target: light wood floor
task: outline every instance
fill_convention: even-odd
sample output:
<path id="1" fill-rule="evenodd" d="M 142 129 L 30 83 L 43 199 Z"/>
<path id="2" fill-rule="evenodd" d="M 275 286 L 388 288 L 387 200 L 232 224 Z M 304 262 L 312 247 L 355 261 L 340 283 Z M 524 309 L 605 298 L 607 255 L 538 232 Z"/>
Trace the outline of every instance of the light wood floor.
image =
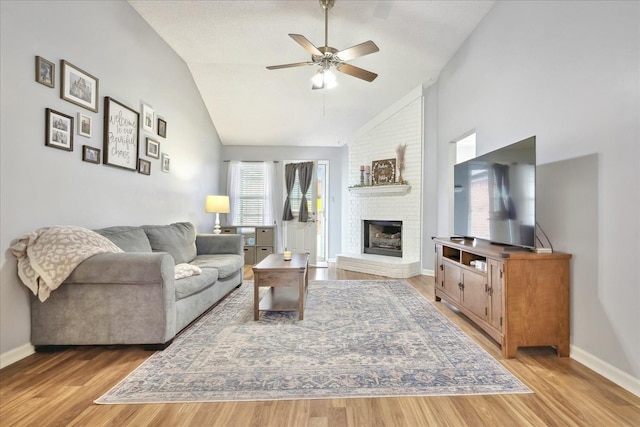
<path id="1" fill-rule="evenodd" d="M 152 354 L 137 346 L 118 347 L 76 347 L 50 354 L 35 354 L 0 370 L 0 426 L 311 426 L 587 426 L 640 426 L 640 399 L 570 358 L 558 358 L 552 348 L 520 349 L 515 359 L 503 359 L 498 345 L 458 313 L 443 303 L 436 303 L 437 307 L 499 361 L 533 390 L 534 394 L 443 397 L 370 398 L 257 402 L 123 405 L 95 405 L 92 401 L 103 394 Z M 328 268 L 310 270 L 310 279 L 380 279 L 382 277 L 337 270 L 332 265 Z M 419 276 L 408 280 L 426 298 L 433 302 L 433 277 Z M 252 280 L 252 271 L 247 267 L 244 278 Z"/>

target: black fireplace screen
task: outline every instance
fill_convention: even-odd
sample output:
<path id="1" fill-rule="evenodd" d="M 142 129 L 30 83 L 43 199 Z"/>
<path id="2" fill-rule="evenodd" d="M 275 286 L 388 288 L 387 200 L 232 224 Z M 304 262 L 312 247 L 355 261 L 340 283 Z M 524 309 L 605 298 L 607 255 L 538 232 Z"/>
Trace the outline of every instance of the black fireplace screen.
<path id="1" fill-rule="evenodd" d="M 393 221 L 365 220 L 363 223 L 363 253 L 391 256 L 398 257 L 402 257 L 402 221 Z"/>

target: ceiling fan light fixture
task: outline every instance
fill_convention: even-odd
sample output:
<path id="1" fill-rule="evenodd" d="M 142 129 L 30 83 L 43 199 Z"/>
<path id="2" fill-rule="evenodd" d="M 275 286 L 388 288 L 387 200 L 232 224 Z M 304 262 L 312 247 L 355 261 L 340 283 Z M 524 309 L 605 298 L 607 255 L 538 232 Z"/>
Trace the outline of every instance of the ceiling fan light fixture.
<path id="1" fill-rule="evenodd" d="M 312 89 L 320 89 L 324 88 L 324 71 L 325 70 L 321 69 L 311 78 L 312 84 Z"/>
<path id="2" fill-rule="evenodd" d="M 323 69 L 318 70 L 311 80 L 312 80 L 312 89 L 316 90 L 319 89 L 329 89 L 333 88 L 337 86 L 337 79 L 335 74 L 329 69 Z"/>
<path id="3" fill-rule="evenodd" d="M 333 88 L 337 86 L 337 79 L 335 73 L 334 73 L 329 69 L 324 71 L 323 76 L 324 74 L 324 84 L 325 88 L 329 89 Z"/>

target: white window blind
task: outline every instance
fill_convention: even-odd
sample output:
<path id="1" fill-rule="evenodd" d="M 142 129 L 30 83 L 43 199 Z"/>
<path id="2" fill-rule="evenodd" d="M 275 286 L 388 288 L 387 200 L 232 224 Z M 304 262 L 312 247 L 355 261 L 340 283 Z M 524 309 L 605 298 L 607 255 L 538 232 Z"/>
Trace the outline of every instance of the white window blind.
<path id="1" fill-rule="evenodd" d="M 273 222 L 271 211 L 267 206 L 266 195 L 270 193 L 270 190 L 265 188 L 265 176 L 266 170 L 264 162 L 240 162 L 238 166 L 239 168 L 239 184 L 231 196 L 235 198 L 235 209 L 233 213 L 232 224 L 237 225 L 259 225 L 272 224 Z"/>

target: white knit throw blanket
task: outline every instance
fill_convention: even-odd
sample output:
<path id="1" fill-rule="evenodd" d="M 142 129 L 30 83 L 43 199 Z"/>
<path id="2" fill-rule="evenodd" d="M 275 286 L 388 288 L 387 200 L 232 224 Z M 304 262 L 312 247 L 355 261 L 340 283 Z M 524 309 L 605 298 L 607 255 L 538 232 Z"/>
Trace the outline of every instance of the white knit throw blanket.
<path id="1" fill-rule="evenodd" d="M 123 251 L 111 241 L 95 232 L 85 228 L 73 226 L 53 226 L 38 229 L 13 241 L 10 250 L 18 261 L 18 274 L 23 283 L 42 301 L 46 300 L 52 291 L 58 288 L 81 262 L 94 255 L 101 253 L 115 253 Z"/>

